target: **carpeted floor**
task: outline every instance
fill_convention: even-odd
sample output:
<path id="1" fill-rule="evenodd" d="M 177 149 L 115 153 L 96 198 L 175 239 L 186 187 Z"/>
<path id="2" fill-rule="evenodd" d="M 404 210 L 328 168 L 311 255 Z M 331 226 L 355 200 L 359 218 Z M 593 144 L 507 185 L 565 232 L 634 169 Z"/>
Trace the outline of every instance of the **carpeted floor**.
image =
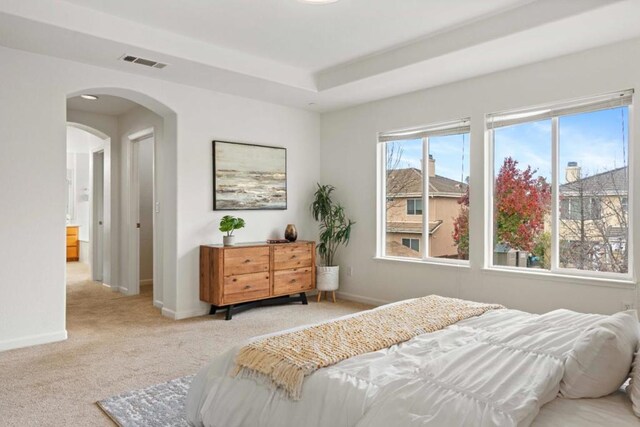
<path id="1" fill-rule="evenodd" d="M 232 321 L 224 321 L 223 314 L 175 321 L 162 317 L 157 309 L 152 306 L 151 287 L 144 287 L 140 296 L 125 297 L 89 280 L 87 266 L 71 262 L 68 266 L 67 308 L 67 327 L 69 339 L 63 342 L 4 352 L 0 354 L 0 426 L 113 426 L 111 422 L 94 403 L 99 400 L 134 389 L 141 388 L 194 373 L 212 357 L 243 339 L 295 326 L 333 318 L 368 308 L 363 305 L 345 301 L 316 303 L 311 300 L 308 306 L 297 304 L 260 308 L 237 314 Z"/>

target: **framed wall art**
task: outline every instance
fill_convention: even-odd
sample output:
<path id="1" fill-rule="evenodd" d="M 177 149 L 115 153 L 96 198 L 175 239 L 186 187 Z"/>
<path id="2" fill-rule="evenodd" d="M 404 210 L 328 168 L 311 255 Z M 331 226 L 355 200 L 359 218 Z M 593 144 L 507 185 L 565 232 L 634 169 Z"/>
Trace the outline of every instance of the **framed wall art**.
<path id="1" fill-rule="evenodd" d="M 213 210 L 287 210 L 287 157 L 285 148 L 223 141 L 213 141 Z"/>

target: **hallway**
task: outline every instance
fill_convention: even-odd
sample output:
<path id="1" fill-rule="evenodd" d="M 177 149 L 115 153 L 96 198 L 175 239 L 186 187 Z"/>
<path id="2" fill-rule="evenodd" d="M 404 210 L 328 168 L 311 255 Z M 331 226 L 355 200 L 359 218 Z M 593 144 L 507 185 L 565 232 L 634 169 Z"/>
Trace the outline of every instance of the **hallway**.
<path id="1" fill-rule="evenodd" d="M 141 286 L 139 295 L 133 296 L 126 296 L 121 293 L 115 292 L 99 283 L 90 280 L 90 270 L 87 264 L 76 262 L 68 262 L 67 267 L 67 329 L 69 338 L 94 336 L 98 331 L 101 335 L 120 334 L 122 329 L 134 324 L 140 326 L 153 324 L 162 318 L 160 311 L 152 306 L 152 285 Z"/>

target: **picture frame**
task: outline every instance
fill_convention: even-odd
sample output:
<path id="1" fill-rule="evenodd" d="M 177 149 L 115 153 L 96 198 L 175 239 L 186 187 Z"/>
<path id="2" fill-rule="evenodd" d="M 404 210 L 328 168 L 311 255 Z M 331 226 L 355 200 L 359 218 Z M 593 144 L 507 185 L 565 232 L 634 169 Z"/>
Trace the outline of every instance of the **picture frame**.
<path id="1" fill-rule="evenodd" d="M 246 143 L 213 140 L 212 145 L 213 169 L 213 210 L 287 210 L 287 148 Z"/>

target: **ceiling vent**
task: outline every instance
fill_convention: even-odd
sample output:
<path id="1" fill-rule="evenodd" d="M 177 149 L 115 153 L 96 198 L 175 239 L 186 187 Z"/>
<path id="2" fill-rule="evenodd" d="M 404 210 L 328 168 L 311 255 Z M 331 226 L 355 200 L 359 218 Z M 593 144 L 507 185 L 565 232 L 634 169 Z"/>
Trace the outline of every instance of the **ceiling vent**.
<path id="1" fill-rule="evenodd" d="M 153 68 L 161 69 L 166 67 L 168 64 L 163 63 L 152 60 L 124 54 L 120 59 L 123 61 L 137 64 Z"/>

